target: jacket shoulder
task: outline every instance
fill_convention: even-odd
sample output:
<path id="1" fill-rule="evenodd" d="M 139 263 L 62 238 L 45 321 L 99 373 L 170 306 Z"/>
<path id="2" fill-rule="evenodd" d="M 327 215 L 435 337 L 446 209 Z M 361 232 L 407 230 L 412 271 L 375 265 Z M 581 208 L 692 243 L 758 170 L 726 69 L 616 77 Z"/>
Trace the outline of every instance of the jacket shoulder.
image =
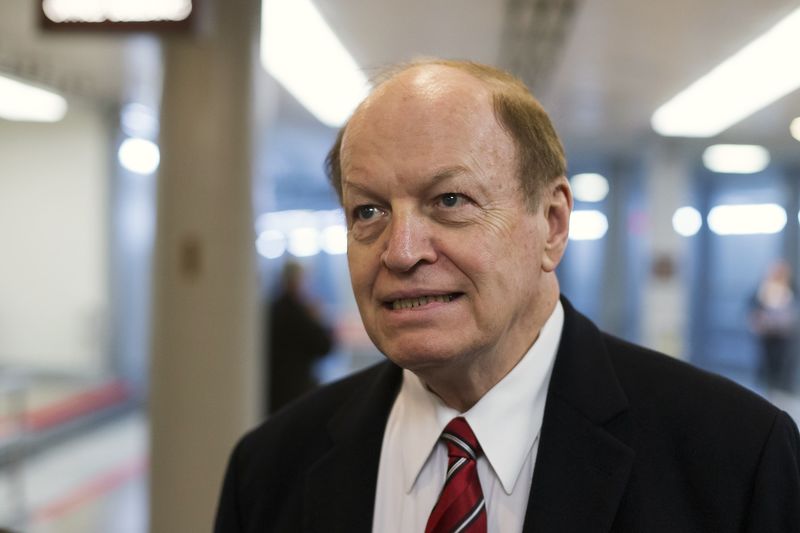
<path id="1" fill-rule="evenodd" d="M 321 388 L 289 404 L 243 436 L 234 448 L 229 461 L 217 514 L 217 532 L 240 531 L 296 531 L 303 516 L 304 486 L 306 477 L 316 464 L 334 448 L 335 440 L 352 429 L 363 430 L 364 426 L 375 426 L 389 407 L 394 394 L 393 384 L 399 381 L 400 372 L 390 364 L 381 363 Z"/>
<path id="2" fill-rule="evenodd" d="M 702 472 L 712 470 L 711 465 L 737 467 L 724 469 L 729 472 L 713 482 L 725 478 L 730 484 L 749 485 L 759 466 L 759 462 L 777 427 L 785 425 L 796 434 L 795 424 L 788 415 L 760 396 L 724 377 L 708 372 L 666 355 L 631 344 L 611 336 L 605 336 L 608 352 L 620 383 L 628 399 L 632 433 L 630 436 L 645 457 L 656 456 L 674 461 L 677 468 Z M 728 488 L 721 486 L 717 489 L 723 493 Z"/>
<path id="3" fill-rule="evenodd" d="M 608 334 L 603 334 L 607 349 L 616 373 L 633 409 L 656 408 L 665 413 L 680 417 L 685 423 L 695 419 L 703 420 L 729 416 L 739 419 L 740 423 L 764 420 L 763 424 L 769 426 L 780 410 L 759 395 L 724 377 L 704 370 L 678 359 L 628 342 Z"/>
<path id="4" fill-rule="evenodd" d="M 361 394 L 367 394 L 370 388 L 374 386 L 381 374 L 389 371 L 387 363 L 379 363 L 356 373 L 326 385 L 290 403 L 244 435 L 237 446 L 244 458 L 255 454 L 260 457 L 269 457 L 271 451 L 284 453 L 287 448 L 294 449 L 302 446 L 302 441 L 312 437 L 318 441 L 326 441 L 326 426 L 331 420 L 342 415 L 342 411 Z"/>
<path id="5" fill-rule="evenodd" d="M 799 460 L 800 438 L 795 424 L 787 414 L 753 392 L 727 379 L 663 354 L 603 334 L 605 345 L 621 387 L 628 399 L 627 415 L 611 423 L 612 431 L 635 451 L 635 460 L 623 509 L 640 511 L 619 514 L 619 523 L 623 530 L 647 530 L 640 523 L 646 514 L 656 521 L 658 516 L 674 521 L 676 516 L 687 522 L 682 530 L 725 531 L 742 530 L 743 524 L 751 524 L 749 531 L 790 531 L 800 519 L 800 473 Z"/>

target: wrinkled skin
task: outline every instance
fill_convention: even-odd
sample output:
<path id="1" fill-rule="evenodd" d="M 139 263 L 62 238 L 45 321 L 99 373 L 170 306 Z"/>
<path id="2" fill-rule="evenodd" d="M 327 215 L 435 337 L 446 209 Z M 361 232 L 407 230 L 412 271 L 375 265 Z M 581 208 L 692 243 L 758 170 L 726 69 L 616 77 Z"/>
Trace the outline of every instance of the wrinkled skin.
<path id="1" fill-rule="evenodd" d="M 530 347 L 556 304 L 559 291 L 554 272 L 566 245 L 572 198 L 566 178 L 557 178 L 546 187 L 534 212 L 521 192 L 513 142 L 494 117 L 488 90 L 481 81 L 450 67 L 428 66 L 408 70 L 378 88 L 354 115 L 347 128 L 341 149 L 343 205 L 348 219 L 348 258 L 354 292 L 366 330 L 377 347 L 393 362 L 416 373 L 426 385 L 452 407 L 465 411 L 510 371 Z"/>

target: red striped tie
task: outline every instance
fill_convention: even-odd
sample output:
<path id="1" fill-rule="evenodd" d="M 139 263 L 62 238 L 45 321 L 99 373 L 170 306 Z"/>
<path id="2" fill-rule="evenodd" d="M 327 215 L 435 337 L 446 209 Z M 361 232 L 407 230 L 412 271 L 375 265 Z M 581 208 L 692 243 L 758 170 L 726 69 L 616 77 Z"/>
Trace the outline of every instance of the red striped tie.
<path id="1" fill-rule="evenodd" d="M 474 434 L 464 418 L 459 417 L 452 420 L 446 427 L 441 436 L 448 448 L 449 463 L 445 484 L 426 526 L 425 533 L 486 533 L 487 525 L 485 503 L 477 472 L 477 457 L 481 450 Z"/>

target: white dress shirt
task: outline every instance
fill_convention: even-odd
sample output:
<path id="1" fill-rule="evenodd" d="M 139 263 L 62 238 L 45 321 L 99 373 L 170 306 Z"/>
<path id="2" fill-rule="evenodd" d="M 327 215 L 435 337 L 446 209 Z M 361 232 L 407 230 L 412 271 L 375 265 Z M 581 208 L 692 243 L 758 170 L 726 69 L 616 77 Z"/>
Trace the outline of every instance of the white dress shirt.
<path id="1" fill-rule="evenodd" d="M 381 451 L 372 532 L 377 533 L 422 533 L 443 486 L 448 463 L 447 448 L 439 440 L 440 434 L 449 421 L 458 416 L 463 416 L 472 428 L 483 450 L 478 460 L 478 474 L 486 503 L 488 533 L 521 533 L 529 496 L 549 382 L 563 325 L 564 311 L 559 301 L 533 345 L 515 367 L 468 411 L 461 413 L 447 406 L 424 386 L 417 376 L 404 369 L 402 386 L 388 418 Z"/>

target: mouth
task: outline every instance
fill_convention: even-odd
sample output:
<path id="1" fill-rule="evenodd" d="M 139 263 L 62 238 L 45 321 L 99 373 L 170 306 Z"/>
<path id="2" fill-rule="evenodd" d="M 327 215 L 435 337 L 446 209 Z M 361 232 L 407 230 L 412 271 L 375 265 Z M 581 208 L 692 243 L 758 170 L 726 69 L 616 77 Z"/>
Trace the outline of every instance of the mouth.
<path id="1" fill-rule="evenodd" d="M 435 303 L 449 303 L 463 295 L 463 293 L 449 293 L 451 294 L 423 295 L 418 297 L 402 298 L 390 301 L 384 303 L 384 307 L 394 310 L 411 309 L 420 307 Z"/>

